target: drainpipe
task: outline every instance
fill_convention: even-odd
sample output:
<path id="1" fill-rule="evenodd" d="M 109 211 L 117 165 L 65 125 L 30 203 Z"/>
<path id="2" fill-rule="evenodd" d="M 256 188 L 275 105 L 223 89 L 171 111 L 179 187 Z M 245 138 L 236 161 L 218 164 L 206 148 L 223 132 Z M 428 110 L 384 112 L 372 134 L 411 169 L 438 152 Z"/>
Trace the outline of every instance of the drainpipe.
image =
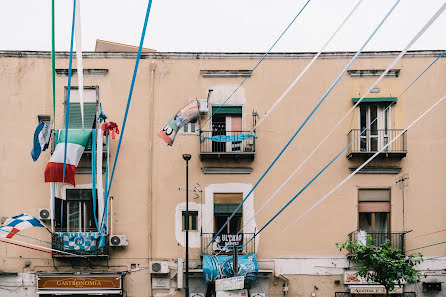
<path id="1" fill-rule="evenodd" d="M 148 120 L 147 124 L 148 136 L 148 149 L 149 153 L 148 162 L 148 185 L 147 190 L 148 196 L 148 251 L 149 265 L 152 258 L 153 249 L 152 242 L 152 238 L 153 202 L 153 193 L 154 193 L 152 185 L 153 185 L 153 140 L 154 118 L 154 93 L 155 87 L 154 83 L 155 79 L 155 72 L 157 65 L 153 60 L 149 65 L 150 77 L 150 94 L 147 107 L 148 111 Z M 148 284 L 149 297 L 152 295 L 151 281 L 151 275 Z"/>

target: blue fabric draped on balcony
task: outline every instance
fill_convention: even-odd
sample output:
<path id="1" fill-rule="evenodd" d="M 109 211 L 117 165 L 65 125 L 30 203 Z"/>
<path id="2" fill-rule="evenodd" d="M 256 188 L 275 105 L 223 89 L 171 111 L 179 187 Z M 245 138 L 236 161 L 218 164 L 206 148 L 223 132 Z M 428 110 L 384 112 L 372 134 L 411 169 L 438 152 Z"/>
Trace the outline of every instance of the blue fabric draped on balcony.
<path id="1" fill-rule="evenodd" d="M 258 137 L 252 134 L 239 134 L 237 135 L 218 135 L 210 137 L 206 137 L 206 136 L 201 139 L 201 142 L 204 142 L 205 139 L 208 139 L 215 142 L 237 142 L 245 140 L 253 137 L 256 138 Z"/>

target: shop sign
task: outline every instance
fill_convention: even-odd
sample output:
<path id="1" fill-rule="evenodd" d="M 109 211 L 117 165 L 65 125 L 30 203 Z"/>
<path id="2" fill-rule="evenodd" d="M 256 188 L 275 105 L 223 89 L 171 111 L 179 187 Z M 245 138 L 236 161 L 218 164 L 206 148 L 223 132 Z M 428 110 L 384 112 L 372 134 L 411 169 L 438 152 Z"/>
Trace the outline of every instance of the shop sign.
<path id="1" fill-rule="evenodd" d="M 385 288 L 384 286 L 378 285 L 369 286 L 365 285 L 350 285 L 349 287 L 351 295 L 352 294 L 384 294 L 386 293 Z M 393 294 L 401 294 L 404 292 L 403 291 L 402 287 L 396 287 L 396 288 L 388 293 Z"/>
<path id="2" fill-rule="evenodd" d="M 217 291 L 216 293 L 216 297 L 248 297 L 248 293 L 246 289 L 242 289 L 244 290 L 225 291 Z"/>
<path id="3" fill-rule="evenodd" d="M 121 289 L 121 276 L 73 276 L 39 276 L 38 283 L 38 289 Z"/>
<path id="4" fill-rule="evenodd" d="M 218 291 L 226 291 L 243 289 L 244 287 L 244 276 L 236 276 L 238 277 L 234 277 L 216 280 L 215 283 L 215 290 Z"/>

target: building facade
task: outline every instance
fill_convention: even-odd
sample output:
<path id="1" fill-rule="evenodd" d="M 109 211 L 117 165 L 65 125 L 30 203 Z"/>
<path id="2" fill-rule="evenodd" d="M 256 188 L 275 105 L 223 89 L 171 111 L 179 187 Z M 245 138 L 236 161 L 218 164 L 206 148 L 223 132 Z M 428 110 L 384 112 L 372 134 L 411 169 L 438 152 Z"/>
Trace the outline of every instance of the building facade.
<path id="1" fill-rule="evenodd" d="M 381 296 L 381 288 L 354 278 L 354 266 L 336 246 L 337 241 L 362 240 L 364 234 L 371 235 L 377 244 L 389 238 L 393 246 L 407 251 L 444 241 L 445 232 L 432 233 L 445 228 L 446 162 L 444 151 L 446 143 L 446 106 L 442 103 L 294 226 L 282 233 L 286 227 L 376 152 L 392 140 L 417 117 L 444 94 L 445 58 L 441 59 L 401 96 L 410 84 L 442 51 L 415 51 L 407 53 L 334 132 L 313 156 L 267 206 L 263 206 L 279 186 L 305 159 L 394 59 L 399 52 L 367 52 L 359 57 L 274 166 L 239 209 L 216 242 L 210 240 L 236 209 L 355 53 L 324 53 L 268 117 L 253 131 L 255 125 L 313 57 L 311 53 L 271 53 L 253 74 L 248 72 L 263 55 L 251 53 L 143 53 L 126 124 L 109 200 L 103 200 L 107 166 L 105 138 L 102 152 L 88 144 L 76 171 L 76 186 L 44 183 L 44 170 L 52 152 L 45 151 L 34 164 L 29 156 L 35 127 L 40 121 L 55 122 L 57 129 L 63 129 L 67 105 L 68 53 L 56 53 L 56 92 L 55 119 L 52 112 L 51 57 L 49 53 L 2 51 L 0 55 L 1 116 L 4 121 L 0 151 L 2 221 L 21 212 L 40 217 L 50 210 L 45 223 L 53 235 L 43 228 L 27 229 L 14 236 L 15 244 L 42 246 L 71 253 L 53 254 L 0 242 L 0 296 L 104 295 L 109 296 L 184 296 L 185 258 L 186 163 L 181 156 L 189 153 L 189 285 L 191 296 L 215 296 L 215 282 L 204 277 L 203 266 L 205 257 L 231 255 L 234 243 L 244 245 L 239 251 L 240 256 L 254 255 L 257 263 L 256 278 L 244 282 L 250 296 L 338 296 Z M 84 52 L 84 124 L 90 129 L 101 129 L 97 117 L 102 110 L 121 130 L 136 54 L 132 53 Z M 426 259 L 419 267 L 422 276 L 418 283 L 403 285 L 404 296 L 445 296 L 446 244 L 420 249 Z M 179 130 L 171 147 L 156 135 L 182 107 L 196 98 L 200 104 L 200 116 Z M 247 244 L 250 238 L 351 141 L 351 146 L 272 223 Z M 99 231 L 94 222 L 95 217 L 108 222 L 105 245 L 95 249 L 79 251 L 67 248 L 67 241 L 81 246 Z M 79 93 L 74 72 L 70 104 L 70 129 L 80 129 Z M 93 203 L 92 160 L 95 154 L 97 163 L 97 204 Z M 110 173 L 116 156 L 119 136 L 109 139 Z M 246 82 L 232 95 L 235 88 L 246 77 Z M 221 136 L 227 137 L 225 142 L 216 141 Z"/>

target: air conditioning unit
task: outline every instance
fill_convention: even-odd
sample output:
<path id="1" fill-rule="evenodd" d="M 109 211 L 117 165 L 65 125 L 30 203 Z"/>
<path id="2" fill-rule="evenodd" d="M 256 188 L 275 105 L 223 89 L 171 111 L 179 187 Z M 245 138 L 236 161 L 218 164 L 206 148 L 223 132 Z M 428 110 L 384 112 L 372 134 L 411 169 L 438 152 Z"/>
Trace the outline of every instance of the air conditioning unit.
<path id="1" fill-rule="evenodd" d="M 207 99 L 198 99 L 199 107 L 199 111 L 201 114 L 206 113 L 208 113 L 209 110 L 208 103 Z"/>
<path id="2" fill-rule="evenodd" d="M 191 293 L 191 295 L 189 296 L 194 297 L 205 297 L 205 294 L 203 293 Z"/>
<path id="3" fill-rule="evenodd" d="M 39 208 L 39 219 L 42 220 L 50 220 L 51 218 L 51 211 L 49 209 Z"/>
<path id="4" fill-rule="evenodd" d="M 150 265 L 152 275 L 153 274 L 167 274 L 171 271 L 169 271 L 168 262 L 166 261 L 152 261 Z"/>
<path id="5" fill-rule="evenodd" d="M 110 238 L 110 246 L 113 247 L 123 247 L 128 246 L 128 243 L 125 235 L 112 235 Z"/>

